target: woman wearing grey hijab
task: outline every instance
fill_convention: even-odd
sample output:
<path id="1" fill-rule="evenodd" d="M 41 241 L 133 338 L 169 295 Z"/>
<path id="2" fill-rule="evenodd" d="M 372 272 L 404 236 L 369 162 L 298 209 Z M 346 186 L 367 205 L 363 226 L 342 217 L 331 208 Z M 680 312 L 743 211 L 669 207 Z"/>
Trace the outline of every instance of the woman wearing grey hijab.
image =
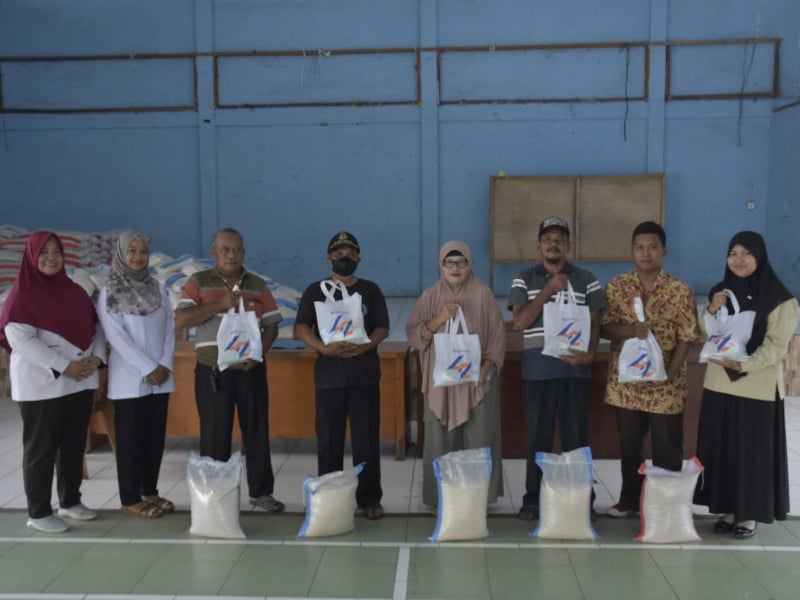
<path id="1" fill-rule="evenodd" d="M 115 415 L 117 472 L 122 513 L 148 518 L 158 517 L 175 509 L 172 502 L 158 495 L 157 484 L 164 447 L 169 393 L 175 389 L 172 373 L 175 342 L 174 317 L 165 291 L 149 272 L 149 238 L 139 232 L 128 230 L 119 235 L 114 252 L 109 280 L 100 293 L 97 306 L 98 314 L 111 349 L 109 358 L 108 397 L 114 402 Z"/>

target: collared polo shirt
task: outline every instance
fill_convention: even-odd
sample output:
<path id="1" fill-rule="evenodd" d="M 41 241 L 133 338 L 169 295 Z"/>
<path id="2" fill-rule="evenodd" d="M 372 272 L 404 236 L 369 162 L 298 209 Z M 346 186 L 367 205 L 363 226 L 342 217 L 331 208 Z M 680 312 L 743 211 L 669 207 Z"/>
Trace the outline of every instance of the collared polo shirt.
<path id="1" fill-rule="evenodd" d="M 541 355 L 544 344 L 543 312 L 523 333 L 522 379 L 534 381 L 561 378 L 591 378 L 591 365 L 572 366 L 557 358 Z M 605 295 L 597 278 L 590 272 L 567 262 L 561 272 L 566 274 L 575 294 L 577 304 L 589 306 L 590 312 L 601 311 L 607 304 Z M 513 280 L 509 298 L 509 308 L 525 305 L 535 299 L 547 283 L 549 275 L 543 265 L 539 263 L 518 273 Z M 547 302 L 555 302 L 557 295 L 553 295 Z"/>
<path id="2" fill-rule="evenodd" d="M 254 311 L 262 329 L 272 324 L 277 324 L 282 318 L 276 303 L 264 279 L 244 269 L 244 271 L 238 285 L 242 293 L 245 311 Z M 215 267 L 192 274 L 182 289 L 182 296 L 177 306 L 178 309 L 202 305 L 219 301 L 229 289 L 221 273 Z M 207 366 L 216 366 L 218 354 L 217 333 L 226 310 L 197 325 L 195 343 L 198 362 Z"/>

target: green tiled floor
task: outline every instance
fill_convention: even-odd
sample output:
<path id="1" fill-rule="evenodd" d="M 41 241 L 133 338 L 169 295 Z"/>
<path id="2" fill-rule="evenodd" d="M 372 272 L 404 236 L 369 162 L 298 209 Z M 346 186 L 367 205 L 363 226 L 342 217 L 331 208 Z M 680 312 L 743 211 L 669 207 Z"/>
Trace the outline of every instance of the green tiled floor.
<path id="1" fill-rule="evenodd" d="M 742 542 L 712 533 L 713 520 L 696 521 L 703 540 L 682 546 L 643 546 L 632 541 L 639 528 L 637 520 L 598 519 L 594 524 L 601 537 L 599 541 L 562 542 L 529 537 L 534 524 L 507 517 L 489 518 L 490 537 L 476 542 L 434 545 L 427 541 L 436 521 L 431 516 L 393 516 L 377 522 L 357 519 L 355 532 L 337 537 L 300 541 L 294 537 L 302 521 L 302 515 L 242 514 L 247 540 L 207 540 L 189 535 L 190 515 L 181 512 L 151 521 L 124 517 L 115 512 L 103 512 L 97 521 L 79 524 L 66 534 L 50 536 L 26 530 L 23 511 L 0 511 L 0 598 L 13 598 L 25 593 L 53 599 L 68 594 L 91 598 L 91 594 L 120 594 L 130 598 L 199 596 L 313 598 L 504 599 L 626 599 L 630 598 L 701 599 L 797 599 L 800 579 L 800 520 L 759 527 L 756 538 Z"/>

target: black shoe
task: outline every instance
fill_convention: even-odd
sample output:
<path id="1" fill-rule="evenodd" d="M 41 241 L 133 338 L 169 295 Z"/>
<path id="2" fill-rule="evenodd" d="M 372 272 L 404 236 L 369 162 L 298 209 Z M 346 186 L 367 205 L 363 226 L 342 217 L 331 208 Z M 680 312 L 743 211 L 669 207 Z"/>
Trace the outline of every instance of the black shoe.
<path id="1" fill-rule="evenodd" d="M 741 525 L 736 525 L 734 535 L 738 539 L 747 539 L 751 538 L 755 535 L 756 531 L 756 525 L 751 529 Z"/>
<path id="2" fill-rule="evenodd" d="M 714 533 L 725 534 L 733 532 L 735 528 L 734 523 L 724 520 L 724 518 L 721 518 L 714 524 L 713 529 Z"/>
<path id="3" fill-rule="evenodd" d="M 517 516 L 521 519 L 527 521 L 532 521 L 538 519 L 539 513 L 538 506 L 534 505 L 523 505 L 519 511 Z"/>

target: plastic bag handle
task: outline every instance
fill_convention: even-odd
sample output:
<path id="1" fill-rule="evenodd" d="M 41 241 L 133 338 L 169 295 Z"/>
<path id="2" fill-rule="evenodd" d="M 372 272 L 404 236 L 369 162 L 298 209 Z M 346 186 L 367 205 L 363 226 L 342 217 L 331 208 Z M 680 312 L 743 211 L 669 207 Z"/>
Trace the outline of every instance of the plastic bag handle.
<path id="1" fill-rule="evenodd" d="M 734 310 L 734 316 L 740 312 L 740 306 L 737 298 L 735 294 L 730 290 L 726 289 L 725 292 L 731 302 L 732 306 Z"/>
<path id="2" fill-rule="evenodd" d="M 634 311 L 636 315 L 639 322 L 645 322 L 645 318 L 643 304 L 641 297 L 636 296 L 633 300 Z"/>
<path id="3" fill-rule="evenodd" d="M 335 301 L 335 292 L 337 289 L 341 292 L 342 300 L 346 300 L 351 297 L 342 281 L 329 279 L 327 280 L 321 280 L 320 285 L 321 289 L 326 298 L 331 301 Z"/>
<path id="4" fill-rule="evenodd" d="M 466 325 L 465 319 L 462 308 L 458 305 L 456 315 L 448 320 L 447 325 L 446 333 L 452 336 L 457 335 L 460 326 L 463 334 L 469 334 L 469 331 Z"/>

